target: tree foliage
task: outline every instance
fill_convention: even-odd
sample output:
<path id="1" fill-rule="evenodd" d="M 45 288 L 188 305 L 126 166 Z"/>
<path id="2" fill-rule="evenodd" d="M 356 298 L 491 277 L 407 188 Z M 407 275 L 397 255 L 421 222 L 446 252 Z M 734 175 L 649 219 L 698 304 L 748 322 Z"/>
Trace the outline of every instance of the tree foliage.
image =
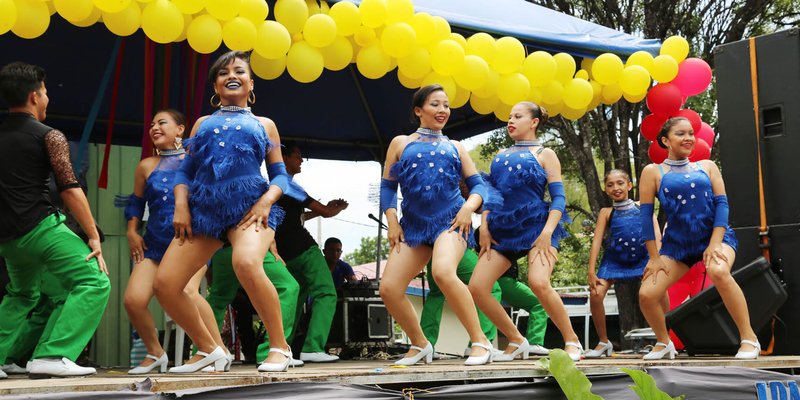
<path id="1" fill-rule="evenodd" d="M 343 258 L 346 262 L 352 265 L 358 265 L 370 263 L 374 263 L 376 260 L 376 249 L 377 237 L 362 237 L 361 240 L 360 246 L 352 252 L 348 252 Z M 381 237 L 381 259 L 387 259 L 389 250 L 388 243 L 385 237 Z"/>

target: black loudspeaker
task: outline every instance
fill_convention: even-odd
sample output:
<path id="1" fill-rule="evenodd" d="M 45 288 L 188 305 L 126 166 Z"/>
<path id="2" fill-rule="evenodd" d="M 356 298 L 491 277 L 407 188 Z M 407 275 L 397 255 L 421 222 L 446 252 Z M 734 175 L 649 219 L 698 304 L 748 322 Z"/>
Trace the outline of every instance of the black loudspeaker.
<path id="1" fill-rule="evenodd" d="M 683 342 L 689 354 L 735 354 L 739 346 L 739 333 L 723 303 L 716 288 L 712 285 L 666 314 L 667 324 Z M 733 272 L 733 277 L 740 286 L 746 297 L 752 327 L 757 331 L 766 325 L 774 314 L 786 300 L 788 296 L 786 291 L 776 274 L 772 272 L 770 265 L 764 258 L 760 257 L 751 263 Z"/>
<path id="2" fill-rule="evenodd" d="M 775 354 L 800 354 L 800 318 L 800 258 L 800 208 L 797 201 L 800 197 L 800 175 L 797 162 L 800 151 L 800 88 L 800 28 L 793 29 L 755 38 L 759 135 L 756 130 L 750 61 L 750 42 L 746 40 L 717 47 L 714 52 L 719 117 L 720 159 L 730 205 L 730 222 L 737 234 L 739 245 L 735 269 L 761 254 L 759 243 L 760 210 L 759 206 L 757 149 L 760 144 L 765 205 L 769 233 L 771 262 L 786 284 L 788 299 L 779 311 L 775 331 Z"/>
<path id="3" fill-rule="evenodd" d="M 393 334 L 392 326 L 393 322 L 381 298 L 357 298 L 345 297 L 342 301 L 337 303 L 337 308 L 328 341 L 328 346 L 345 345 L 352 342 L 369 342 L 384 341 L 390 339 Z"/>

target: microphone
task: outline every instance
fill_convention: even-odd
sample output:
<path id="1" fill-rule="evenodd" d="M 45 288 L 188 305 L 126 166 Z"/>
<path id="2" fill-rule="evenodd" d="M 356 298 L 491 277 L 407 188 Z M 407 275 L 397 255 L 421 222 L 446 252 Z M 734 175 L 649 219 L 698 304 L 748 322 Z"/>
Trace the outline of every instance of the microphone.
<path id="1" fill-rule="evenodd" d="M 368 216 L 371 219 L 375 221 L 384 229 L 388 229 L 388 227 L 378 218 L 371 213 L 369 213 Z"/>

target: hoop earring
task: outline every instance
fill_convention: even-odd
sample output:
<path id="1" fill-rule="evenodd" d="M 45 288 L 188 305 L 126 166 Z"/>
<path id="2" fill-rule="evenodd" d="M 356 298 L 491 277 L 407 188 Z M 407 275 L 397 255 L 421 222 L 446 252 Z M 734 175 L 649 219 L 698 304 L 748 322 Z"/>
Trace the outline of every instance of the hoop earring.
<path id="1" fill-rule="evenodd" d="M 176 137 L 174 141 L 175 149 L 178 150 L 182 147 L 182 138 L 178 137 Z"/>
<path id="2" fill-rule="evenodd" d="M 218 93 L 216 93 L 212 95 L 209 101 L 211 105 L 213 108 L 217 108 L 221 106 L 221 100 L 219 97 Z M 219 101 L 215 104 L 213 100 L 216 96 L 217 97 Z"/>
<path id="3" fill-rule="evenodd" d="M 253 90 L 252 89 L 249 93 L 248 98 L 248 103 L 253 104 L 257 103 L 256 102 L 256 96 Z"/>

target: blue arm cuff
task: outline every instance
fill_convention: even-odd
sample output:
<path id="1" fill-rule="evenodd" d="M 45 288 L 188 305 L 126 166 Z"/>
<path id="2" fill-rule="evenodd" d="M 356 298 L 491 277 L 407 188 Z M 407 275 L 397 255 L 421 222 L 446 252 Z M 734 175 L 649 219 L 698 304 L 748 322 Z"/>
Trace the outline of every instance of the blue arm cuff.
<path id="1" fill-rule="evenodd" d="M 279 187 L 282 191 L 282 193 L 286 194 L 290 192 L 290 188 L 289 188 L 291 179 L 289 175 L 283 162 L 278 162 L 267 165 L 267 172 L 270 180 L 270 184 Z"/>
<path id="2" fill-rule="evenodd" d="M 562 214 L 565 213 L 566 207 L 566 197 L 563 182 L 551 182 L 548 186 L 548 190 L 551 198 L 550 211 L 557 210 L 562 212 Z"/>
<path id="3" fill-rule="evenodd" d="M 126 220 L 131 220 L 130 219 L 135 217 L 142 221 L 145 208 L 146 201 L 144 198 L 136 196 L 135 194 L 131 194 L 128 199 L 128 203 L 124 210 L 124 213 Z"/>
<path id="4" fill-rule="evenodd" d="M 397 209 L 397 191 L 398 185 L 397 181 L 394 181 L 385 179 L 381 179 L 380 190 L 380 210 L 382 214 L 387 210 L 392 208 Z"/>
<path id="5" fill-rule="evenodd" d="M 714 222 L 713 227 L 728 227 L 729 207 L 728 200 L 726 195 L 718 195 L 713 197 L 714 203 L 716 207 L 715 214 Z"/>
<path id="6" fill-rule="evenodd" d="M 473 174 L 475 175 L 470 176 L 465 179 L 465 183 L 470 191 L 470 195 L 475 194 L 479 195 L 484 202 L 488 196 L 488 189 L 482 177 L 478 174 Z"/>
<path id="7" fill-rule="evenodd" d="M 491 177 L 488 175 L 482 173 L 482 177 L 484 181 L 485 185 L 487 189 L 487 196 L 483 202 L 483 210 L 490 211 L 494 211 L 501 210 L 504 203 L 504 199 L 502 195 L 492 184 Z"/>
<path id="8" fill-rule="evenodd" d="M 654 204 L 640 204 L 640 215 L 642 230 L 642 240 L 647 241 L 655 240 L 655 233 L 653 221 Z"/>
<path id="9" fill-rule="evenodd" d="M 309 196 L 301 186 L 294 181 L 290 179 L 288 186 L 288 190 L 284 191 L 283 195 L 288 197 L 302 204 L 306 204 L 307 201 L 309 201 Z"/>

